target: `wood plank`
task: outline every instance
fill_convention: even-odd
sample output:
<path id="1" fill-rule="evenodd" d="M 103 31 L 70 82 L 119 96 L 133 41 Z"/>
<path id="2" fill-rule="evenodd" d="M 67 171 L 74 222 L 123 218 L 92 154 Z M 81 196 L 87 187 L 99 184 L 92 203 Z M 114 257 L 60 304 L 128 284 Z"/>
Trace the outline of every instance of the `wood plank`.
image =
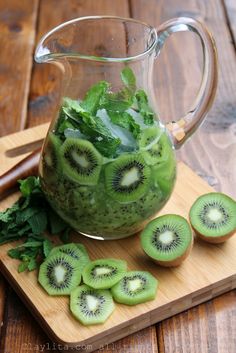
<path id="1" fill-rule="evenodd" d="M 231 291 L 223 296 L 196 307 L 161 323 L 158 328 L 158 339 L 160 352 L 164 352 L 173 353 L 177 352 L 186 353 L 212 352 L 217 353 L 235 353 L 236 315 L 235 309 L 236 301 L 236 291 Z"/>
<path id="2" fill-rule="evenodd" d="M 78 16 L 98 14 L 110 14 L 124 16 L 129 16 L 127 2 L 122 0 L 117 4 L 112 4 L 108 1 L 102 1 L 98 4 L 91 1 L 70 1 L 70 5 L 67 1 L 61 1 L 59 8 L 54 0 L 49 3 L 45 1 L 41 1 L 40 11 L 39 26 L 37 40 L 48 30 L 59 23 L 75 17 L 75 12 Z M 33 72 L 32 84 L 30 90 L 29 113 L 28 126 L 32 126 L 50 120 L 55 102 L 58 98 L 57 93 L 57 84 L 58 72 L 51 66 L 44 65 L 46 66 L 35 65 Z M 133 348 L 127 348 L 127 339 L 126 338 L 123 344 L 120 340 L 118 344 L 121 348 L 124 347 L 126 352 L 133 351 Z M 148 337 L 146 330 L 146 342 L 149 342 L 149 348 L 150 346 L 150 342 L 154 342 L 153 337 L 155 330 L 154 328 Z M 128 340 L 132 341 L 132 345 L 136 347 L 138 344 L 135 337 L 130 336 Z M 27 329 L 22 328 L 23 334 L 27 334 Z M 34 343 L 35 339 L 33 334 L 32 343 Z M 155 352 L 154 347 L 150 352 Z M 104 347 L 103 352 L 107 351 Z"/>
<path id="3" fill-rule="evenodd" d="M 60 0 L 60 7 L 57 0 L 50 0 L 50 3 L 46 0 L 41 0 L 39 21 L 37 37 L 37 42 L 41 37 L 42 35 L 52 28 L 60 23 L 73 18 L 92 15 L 113 15 L 129 17 L 128 1 L 126 0 L 117 1 L 112 3 L 108 0 L 101 0 L 98 2 L 91 0 L 86 0 L 79 1 L 71 0 L 68 6 L 68 0 Z M 34 126 L 52 119 L 55 113 L 55 109 L 60 98 L 60 73 L 58 69 L 52 65 L 35 64 L 33 68 L 32 79 L 29 99 L 28 126 Z"/>
<path id="4" fill-rule="evenodd" d="M 225 7 L 226 14 L 228 22 L 228 25 L 231 32 L 232 38 L 232 43 L 236 50 L 236 2 L 233 0 L 222 0 L 222 2 Z"/>
<path id="5" fill-rule="evenodd" d="M 202 1 L 164 0 L 158 1 L 158 7 L 155 0 L 150 0 L 147 7 L 145 0 L 140 0 L 137 4 L 134 0 L 132 8 L 134 17 L 138 18 L 157 26 L 162 22 L 172 17 L 183 16 L 191 16 L 206 23 L 214 35 L 218 49 L 219 59 L 219 74 L 220 78 L 216 100 L 204 124 L 189 142 L 183 146 L 179 154 L 180 158 L 217 188 L 230 195 L 236 197 L 236 189 L 231 187 L 236 183 L 236 173 L 233 167 L 235 158 L 236 146 L 234 134 L 235 124 L 235 108 L 236 67 L 235 54 L 221 1 Z M 165 60 L 157 59 L 156 68 L 159 74 L 155 76 L 155 82 L 158 101 L 163 117 L 169 116 L 169 120 L 181 116 L 192 103 L 192 99 L 188 91 L 193 92 L 196 88 L 195 81 L 199 82 L 201 54 L 199 43 L 193 41 L 192 35 L 180 33 L 172 36 L 167 45 L 162 51 Z M 179 101 L 183 102 L 185 110 L 179 107 Z M 224 160 L 224 169 L 221 168 L 221 160 Z"/>
<path id="6" fill-rule="evenodd" d="M 7 249 L 14 245 L 8 244 L 0 247 L 1 263 L 1 269 L 27 306 L 35 315 L 48 334 L 56 342 L 73 345 L 82 344 L 92 344 L 92 349 L 98 348 L 103 345 L 134 332 L 189 308 L 231 289 L 236 286 L 236 264 L 235 260 L 236 242 L 236 236 L 223 245 L 212 246 L 196 240 L 192 253 L 183 265 L 175 269 L 167 269 L 158 267 L 146 259 L 140 248 L 139 237 L 133 237 L 115 241 L 96 241 L 76 234 L 74 239 L 83 242 L 87 248 L 92 259 L 101 257 L 117 257 L 126 259 L 130 269 L 141 269 L 151 271 L 160 281 L 158 296 L 155 300 L 130 308 L 118 304 L 116 309 L 107 322 L 100 326 L 84 327 L 74 320 L 69 311 L 67 298 L 60 297 L 56 298 L 48 296 L 38 284 L 36 274 L 32 272 L 19 274 L 17 270 L 17 263 L 6 255 Z M 212 190 L 207 184 L 184 165 L 179 164 L 178 178 L 174 194 L 160 214 L 167 213 L 176 213 L 187 217 L 190 206 L 199 194 L 205 193 Z M 139 342 L 138 337 L 133 336 L 121 343 L 121 347 L 129 342 L 134 342 L 138 346 Z M 152 342 L 151 349 L 155 347 L 153 340 L 154 328 L 147 331 Z M 10 198 L 1 203 L 1 208 L 5 208 L 12 202 Z M 7 149 L 7 141 L 11 139 L 7 137 L 2 140 Z M 10 300 L 11 311 L 17 310 Z M 108 351 L 112 349 L 111 345 L 103 348 Z M 9 329 L 7 324 L 5 328 L 5 333 Z M 8 156 L 4 156 L 3 165 Z M 0 174 L 4 168 L 0 166 Z M 183 197 L 187 192 L 188 198 Z M 19 345 L 19 340 L 14 341 Z M 4 343 L 7 344 L 7 336 Z M 23 132 L 18 135 L 23 136 Z M 11 147 L 12 142 L 8 142 Z M 23 323 L 19 327 L 24 327 Z M 38 130 L 40 137 L 40 128 Z M 87 352 L 91 351 L 90 347 Z"/>
<path id="7" fill-rule="evenodd" d="M 156 5 L 156 1 L 149 1 L 149 6 L 145 6 L 145 1 L 140 0 L 138 4 L 133 0 L 132 5 L 132 10 L 134 17 L 147 21 L 156 26 L 162 22 L 172 17 L 183 16 L 190 16 L 200 20 L 204 20 L 212 31 L 219 51 L 220 77 L 217 97 L 213 108 L 209 114 L 206 122 L 195 135 L 182 149 L 179 156 L 210 183 L 217 188 L 235 197 L 236 193 L 235 188 L 231 188 L 236 182 L 236 173 L 234 167 L 236 146 L 234 137 L 235 105 L 236 69 L 235 54 L 221 1 L 203 1 L 205 2 L 167 0 L 158 2 L 159 6 Z M 235 352 L 236 348 L 236 343 L 234 339 L 235 333 L 230 336 L 228 327 L 236 327 L 232 320 L 235 304 L 235 291 L 216 299 L 207 304 L 167 320 L 157 327 L 159 348 L 161 353 L 188 352 L 198 353 L 207 351 L 216 353 Z M 199 79 L 199 70 L 201 66 L 201 59 L 198 52 L 199 43 L 181 35 L 170 39 L 159 59 L 160 67 L 155 68 L 160 80 L 157 85 L 159 96 L 159 105 L 164 116 L 181 116 L 184 112 L 185 107 L 189 107 L 192 99 L 192 94 L 196 88 L 195 79 Z M 235 8 L 234 1 L 225 0 L 230 20 L 231 29 L 234 34 L 235 19 L 233 15 Z M 183 77 L 191 77 L 191 83 L 183 83 Z M 216 324 L 209 312 L 213 306 Z M 224 169 L 220 168 L 224 160 Z M 182 101 L 182 106 L 177 102 Z M 205 332 L 209 333 L 208 338 Z"/>
<path id="8" fill-rule="evenodd" d="M 34 0 L 30 1 L 26 0 L 12 0 L 7 2 L 3 0 L 0 1 L 0 39 L 1 45 L 0 68 L 0 107 L 1 121 L 0 136 L 25 128 L 27 109 L 27 103 L 29 90 L 32 61 L 32 53 L 34 45 L 36 18 L 38 4 L 38 0 Z"/>

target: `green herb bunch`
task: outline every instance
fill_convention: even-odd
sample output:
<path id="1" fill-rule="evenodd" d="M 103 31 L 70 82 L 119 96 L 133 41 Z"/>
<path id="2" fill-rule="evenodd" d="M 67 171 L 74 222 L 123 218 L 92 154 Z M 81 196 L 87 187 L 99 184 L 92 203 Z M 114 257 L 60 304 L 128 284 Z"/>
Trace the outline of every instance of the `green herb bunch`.
<path id="1" fill-rule="evenodd" d="M 0 245 L 21 239 L 24 239 L 24 242 L 18 246 L 8 251 L 8 255 L 13 258 L 21 260 L 18 271 L 21 272 L 27 269 L 31 271 L 37 268 L 40 263 L 47 257 L 53 246 L 51 240 L 45 235 L 50 234 L 60 234 L 63 241 L 66 241 L 70 230 L 69 226 L 55 213 L 48 203 L 41 189 L 39 178 L 31 176 L 24 180 L 19 181 L 22 195 L 16 203 L 11 207 L 0 213 Z"/>

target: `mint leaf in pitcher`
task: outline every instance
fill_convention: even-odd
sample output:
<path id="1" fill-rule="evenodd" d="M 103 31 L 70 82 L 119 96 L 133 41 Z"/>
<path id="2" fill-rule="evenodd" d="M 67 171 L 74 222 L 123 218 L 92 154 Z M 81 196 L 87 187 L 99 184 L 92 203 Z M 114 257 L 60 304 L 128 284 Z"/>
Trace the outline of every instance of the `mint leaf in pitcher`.
<path id="1" fill-rule="evenodd" d="M 125 112 L 121 112 L 108 111 L 108 114 L 112 123 L 117 125 L 131 132 L 134 137 L 137 138 L 140 133 L 140 126 L 136 123 L 134 119 L 129 113 Z"/>
<path id="2" fill-rule="evenodd" d="M 135 76 L 133 72 L 129 67 L 125 67 L 121 72 L 121 78 L 126 87 L 133 93 L 135 92 L 136 88 L 136 80 Z"/>
<path id="3" fill-rule="evenodd" d="M 135 95 L 139 111 L 143 118 L 146 125 L 153 125 L 154 123 L 154 113 L 150 107 L 148 103 L 148 98 L 144 90 L 138 90 Z"/>
<path id="4" fill-rule="evenodd" d="M 107 90 L 109 86 L 108 82 L 104 81 L 101 81 L 91 87 L 88 91 L 85 96 L 85 98 L 81 103 L 81 107 L 85 110 L 93 115 L 95 115 L 97 111 L 99 108 L 101 98 L 103 97 Z"/>

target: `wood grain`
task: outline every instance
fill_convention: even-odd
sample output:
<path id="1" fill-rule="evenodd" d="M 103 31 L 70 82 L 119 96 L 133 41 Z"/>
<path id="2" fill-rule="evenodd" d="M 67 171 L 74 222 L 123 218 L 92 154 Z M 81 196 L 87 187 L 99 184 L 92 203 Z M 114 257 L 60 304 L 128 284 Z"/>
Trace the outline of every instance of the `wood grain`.
<path id="1" fill-rule="evenodd" d="M 38 0 L 31 0 L 33 1 L 23 0 L 19 1 L 15 0 L 8 1 L 0 0 L 0 40 L 1 44 L 0 67 L 0 107 L 1 121 L 0 136 L 23 129 L 26 123 L 27 105 L 28 96 L 32 63 L 32 53 L 34 45 L 35 31 L 37 12 Z"/>
<path id="2" fill-rule="evenodd" d="M 236 2 L 233 0 L 225 0 L 221 2 L 223 3 L 222 4 L 225 8 L 229 30 L 231 31 L 232 39 L 232 43 L 236 50 Z"/>
<path id="3" fill-rule="evenodd" d="M 229 30 L 227 26 L 224 9 L 220 0 L 212 1 L 200 1 L 192 0 L 187 2 L 182 0 L 166 0 L 158 1 L 152 0 L 148 1 L 149 6 L 145 6 L 146 2 L 142 0 L 132 2 L 133 16 L 144 20 L 156 26 L 168 18 L 180 16 L 191 16 L 196 19 L 204 21 L 214 35 L 218 49 L 219 59 L 219 82 L 216 100 L 204 124 L 195 134 L 191 141 L 185 144 L 178 156 L 217 188 L 235 197 L 236 189 L 231 187 L 236 183 L 235 155 L 236 151 L 235 128 L 235 119 L 236 115 L 235 106 L 236 67 L 235 54 Z M 172 36 L 168 44 L 164 47 L 158 60 L 156 69 L 159 73 L 155 78 L 155 84 L 160 110 L 164 119 L 182 115 L 191 104 L 194 93 L 197 89 L 199 80 L 201 76 L 201 67 L 200 44 L 190 35 L 180 33 Z M 227 170 L 221 168 L 221 160 L 223 160 Z M 163 54 L 163 61 L 158 61 Z"/>
<path id="4" fill-rule="evenodd" d="M 207 118 L 206 122 L 186 145 L 180 150 L 179 157 L 183 160 L 215 187 L 234 196 L 236 195 L 234 186 L 236 181 L 235 156 L 236 149 L 235 130 L 235 124 L 236 112 L 234 108 L 235 104 L 236 70 L 235 52 L 225 14 L 224 1 L 194 1 L 168 0 L 158 2 L 158 7 L 156 1 L 149 1 L 149 6 L 145 6 L 145 1 L 140 0 L 138 4 L 133 0 L 132 5 L 133 16 L 140 18 L 156 26 L 163 21 L 175 16 L 190 16 L 203 21 L 208 25 L 215 37 L 219 55 L 219 61 L 220 75 L 218 93 L 215 103 Z M 227 313 L 223 309 L 230 295 L 225 295 L 212 301 L 208 304 L 172 318 L 158 325 L 157 329 L 159 349 L 161 353 L 199 353 L 236 352 L 236 343 L 234 337 L 228 333 L 232 323 L 229 317 L 234 314 L 235 300 L 235 291 L 230 294 L 231 299 L 227 308 Z M 158 58 L 160 66 L 156 68 L 157 78 L 156 90 L 158 95 L 160 110 L 164 116 L 181 116 L 190 105 L 199 82 L 201 63 L 201 59 L 198 52 L 199 44 L 191 38 L 182 38 L 181 34 L 175 38 L 171 38 Z M 234 34 L 235 17 L 233 13 L 235 5 L 234 1 L 226 0 L 231 29 Z M 214 315 L 209 316 L 209 309 L 214 307 Z M 201 318 L 195 315 L 201 309 Z M 220 324 L 223 320 L 227 325 Z M 225 163 L 222 169 L 222 159 Z M 216 302 L 221 304 L 215 307 Z M 220 305 L 222 310 L 217 311 Z M 205 332 L 209 332 L 208 338 Z M 215 316 L 215 323 L 212 317 Z"/>
<path id="5" fill-rule="evenodd" d="M 187 260 L 178 268 L 172 269 L 162 268 L 157 266 L 146 258 L 141 249 L 139 238 L 135 236 L 120 240 L 103 242 L 94 240 L 75 234 L 74 241 L 81 241 L 87 248 L 92 259 L 103 257 L 117 257 L 126 260 L 129 268 L 149 271 L 160 280 L 158 294 L 155 300 L 130 308 L 119 304 L 110 318 L 102 325 L 87 327 L 80 325 L 71 315 L 68 308 L 68 298 L 58 297 L 59 298 L 49 297 L 37 282 L 37 276 L 35 272 L 19 274 L 17 270 L 18 263 L 7 256 L 7 252 L 14 244 L 3 245 L 0 249 L 0 262 L 1 270 L 27 306 L 34 314 L 52 340 L 61 344 L 73 346 L 91 344 L 92 348 L 83 349 L 88 352 L 108 343 L 144 328 L 184 310 L 232 289 L 236 286 L 236 263 L 235 259 L 236 243 L 236 237 L 231 238 L 226 244 L 213 246 L 196 240 L 193 250 Z M 183 164 L 179 164 L 177 183 L 172 197 L 160 214 L 173 213 L 188 217 L 189 208 L 197 196 L 212 190 L 206 183 Z M 14 198 L 3 200 L 0 205 L 0 209 L 6 209 L 11 203 Z M 8 149 L 7 142 L 12 146 L 12 142 L 10 136 L 0 140 Z M 149 329 L 148 333 L 152 343 L 151 347 L 156 346 L 153 342 L 153 329 Z M 2 155 L 3 164 L 0 168 L 0 174 L 4 171 L 4 163 L 9 157 Z M 140 341 L 133 336 L 127 340 L 139 345 Z M 40 128 L 38 128 L 38 136 L 41 137 L 44 130 L 42 125 L 40 135 Z M 20 134 L 23 143 L 24 133 Z M 5 328 L 5 333 L 9 329 L 7 324 Z M 19 336 L 15 342 L 19 345 Z M 14 158 L 11 158 L 11 163 L 14 163 Z M 188 198 L 183 197 L 187 192 Z M 108 350 L 113 348 L 109 345 Z"/>
<path id="6" fill-rule="evenodd" d="M 50 29 L 62 22 L 78 17 L 93 15 L 113 15 L 129 17 L 128 3 L 127 0 L 123 0 L 112 2 L 108 0 L 101 0 L 98 2 L 91 0 L 60 0 L 60 6 L 57 5 L 59 1 L 55 0 L 41 0 L 39 12 L 39 20 L 38 25 L 37 40 Z M 39 65 L 35 64 L 33 68 L 29 100 L 28 122 L 28 126 L 34 126 L 50 120 L 55 113 L 55 106 L 56 108 L 60 97 L 60 73 L 58 69 L 52 65 Z"/>
<path id="7" fill-rule="evenodd" d="M 177 353 L 200 353 L 210 352 L 219 353 L 235 353 L 236 335 L 236 295 L 235 290 L 226 294 L 222 297 L 219 297 L 202 305 L 198 306 L 172 318 L 171 320 L 165 320 L 159 325 L 158 332 L 158 339 L 160 352 Z M 225 333 L 222 335 L 222 331 Z"/>

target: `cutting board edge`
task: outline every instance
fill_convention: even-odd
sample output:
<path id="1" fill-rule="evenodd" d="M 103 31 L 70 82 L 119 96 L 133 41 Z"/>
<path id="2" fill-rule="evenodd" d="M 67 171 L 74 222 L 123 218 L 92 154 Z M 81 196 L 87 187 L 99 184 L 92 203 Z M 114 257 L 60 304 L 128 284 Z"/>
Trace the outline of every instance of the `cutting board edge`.
<path id="1" fill-rule="evenodd" d="M 173 301 L 172 302 L 172 307 L 173 307 L 180 302 L 186 304 L 174 311 L 168 310 L 169 303 L 164 304 L 161 308 L 159 307 L 150 311 L 148 316 L 149 320 L 144 317 L 148 314 L 144 313 L 129 320 L 117 326 L 114 326 L 106 331 L 110 331 L 103 337 L 104 331 L 93 337 L 93 339 L 89 338 L 82 341 L 75 341 L 71 342 L 61 339 L 51 328 L 46 321 L 41 316 L 37 314 L 37 310 L 30 300 L 16 283 L 14 278 L 4 265 L 0 258 L 0 268 L 1 272 L 12 287 L 20 297 L 22 301 L 39 323 L 42 328 L 46 333 L 48 337 L 58 344 L 68 347 L 72 349 L 79 346 L 84 347 L 86 346 L 85 350 L 80 350 L 80 352 L 85 352 L 89 353 L 101 347 L 101 342 L 106 339 L 105 345 L 109 344 L 147 327 L 156 324 L 161 321 L 169 318 L 184 311 L 203 303 L 236 288 L 236 273 L 235 273 L 224 278 L 216 283 L 212 283 L 197 290 Z M 165 313 L 157 319 L 156 318 L 161 312 Z M 194 298 L 200 297 L 194 304 L 193 302 Z M 114 341 L 114 334 L 116 335 L 116 339 Z M 86 348 L 92 346 L 91 350 Z M 216 290 L 220 287 L 220 291 Z M 189 302 L 189 297 L 192 299 Z M 207 296 L 203 297 L 205 293 Z M 222 282 L 223 284 L 223 291 L 222 288 Z M 231 284 L 229 287 L 229 281 Z"/>

